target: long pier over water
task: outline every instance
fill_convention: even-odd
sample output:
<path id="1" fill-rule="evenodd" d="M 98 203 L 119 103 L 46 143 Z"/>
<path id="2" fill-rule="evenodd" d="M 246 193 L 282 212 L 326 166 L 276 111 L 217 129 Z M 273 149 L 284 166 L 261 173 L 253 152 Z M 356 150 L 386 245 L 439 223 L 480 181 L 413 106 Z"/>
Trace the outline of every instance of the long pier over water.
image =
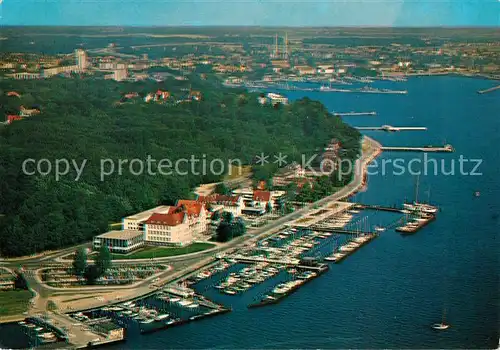
<path id="1" fill-rule="evenodd" d="M 333 115 L 340 116 L 375 116 L 376 114 L 376 112 L 375 111 L 365 112 L 344 112 L 342 113 L 333 111 L 331 112 Z"/>
<path id="2" fill-rule="evenodd" d="M 382 152 L 383 151 L 388 151 L 409 152 L 442 152 L 449 153 L 454 152 L 454 151 L 453 147 L 449 145 L 446 145 L 442 147 L 427 146 L 421 147 L 387 147 L 385 146 L 381 147 Z"/>
<path id="3" fill-rule="evenodd" d="M 483 94 L 495 91 L 495 90 L 499 90 L 500 89 L 500 85 L 487 89 L 483 90 L 479 90 L 478 92 L 479 94 Z"/>
<path id="4" fill-rule="evenodd" d="M 354 127 L 359 130 L 381 131 L 393 132 L 406 131 L 424 131 L 428 129 L 425 127 L 397 127 L 389 125 L 383 125 L 379 127 Z"/>

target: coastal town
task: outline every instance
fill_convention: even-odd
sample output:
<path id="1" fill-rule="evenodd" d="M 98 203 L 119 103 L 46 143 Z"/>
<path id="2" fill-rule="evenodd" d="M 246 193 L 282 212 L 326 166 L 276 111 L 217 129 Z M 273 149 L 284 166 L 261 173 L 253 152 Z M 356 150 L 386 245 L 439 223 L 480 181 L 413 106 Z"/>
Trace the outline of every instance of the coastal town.
<path id="1" fill-rule="evenodd" d="M 358 263 L 354 275 L 367 268 L 361 257 L 382 239 L 391 240 L 387 248 L 376 252 L 400 263 L 390 251 L 395 247 L 417 245 L 423 236 L 448 234 L 441 224 L 454 209 L 431 199 L 431 188 L 421 189 L 421 175 L 387 180 L 397 193 L 385 201 L 385 188 L 365 201 L 372 174 L 368 170 L 379 159 L 436 154 L 446 159 L 455 155 L 457 138 L 436 137 L 429 142 L 413 137 L 447 129 L 449 124 L 432 124 L 414 111 L 426 87 L 414 88 L 417 79 L 467 79 L 475 81 L 464 94 L 491 104 L 499 89 L 500 71 L 498 30 L 488 29 L 466 32 L 459 28 L 441 28 L 438 34 L 424 30 L 395 34 L 383 28 L 254 28 L 252 33 L 239 29 L 210 28 L 204 33 L 182 33 L 131 28 L 86 28 L 87 35 L 74 35 L 71 28 L 55 28 L 56 34 L 35 33 L 27 26 L 16 32 L 8 28 L 0 34 L 6 48 L 0 54 L 0 144 L 0 179 L 0 346 L 26 348 L 90 348 L 129 341 L 156 332 L 170 334 L 174 327 L 187 327 L 211 317 L 222 318 L 285 306 L 315 283 Z M 178 173 L 160 176 L 135 175 L 132 161 L 123 169 L 115 169 L 115 161 L 153 155 L 187 160 L 198 155 L 202 160 L 242 158 L 243 162 L 218 173 Z M 62 156 L 90 167 L 59 169 Z M 433 332 L 449 329 L 444 310 L 441 322 L 430 324 Z M 103 157 L 113 169 L 103 175 Z M 481 198 L 481 191 L 474 188 L 471 202 Z M 395 116 L 394 105 L 405 112 L 413 115 Z M 5 332 L 14 332 L 16 339 L 4 339 Z M 50 169 L 42 172 L 42 157 Z M 353 288 L 345 298 L 360 294 Z M 347 162 L 353 166 L 347 173 L 343 167 Z M 26 168 L 26 158 L 34 167 Z M 437 259 L 434 254 L 421 259 Z M 54 160 L 55 176 L 50 172 Z"/>

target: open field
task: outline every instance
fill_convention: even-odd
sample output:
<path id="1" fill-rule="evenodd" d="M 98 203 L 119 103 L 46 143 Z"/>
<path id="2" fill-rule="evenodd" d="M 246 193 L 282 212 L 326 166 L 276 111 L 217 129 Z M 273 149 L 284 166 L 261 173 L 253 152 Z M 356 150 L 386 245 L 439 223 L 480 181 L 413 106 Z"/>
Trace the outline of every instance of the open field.
<path id="1" fill-rule="evenodd" d="M 116 260 L 119 259 L 141 259 L 156 258 L 174 256 L 192 253 L 201 251 L 209 249 L 215 247 L 215 244 L 205 243 L 194 243 L 190 245 L 185 247 L 147 247 L 133 253 L 127 255 L 117 254 L 112 254 L 112 259 Z"/>
<path id="2" fill-rule="evenodd" d="M 0 317 L 9 316 L 23 313 L 28 310 L 29 301 L 32 297 L 32 293 L 27 290 L 15 290 L 13 291 L 6 291 L 0 292 Z"/>

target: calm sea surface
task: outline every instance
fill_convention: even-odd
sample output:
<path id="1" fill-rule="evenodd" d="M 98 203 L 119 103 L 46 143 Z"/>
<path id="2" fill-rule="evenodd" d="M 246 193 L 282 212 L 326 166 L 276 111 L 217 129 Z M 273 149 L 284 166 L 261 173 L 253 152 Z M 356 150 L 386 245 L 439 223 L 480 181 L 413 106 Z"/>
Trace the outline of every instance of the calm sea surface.
<path id="1" fill-rule="evenodd" d="M 497 348 L 499 333 L 499 275 L 498 240 L 500 228 L 500 93 L 477 95 L 476 90 L 496 85 L 491 81 L 453 77 L 424 77 L 399 83 L 377 82 L 374 86 L 408 90 L 408 95 L 392 95 L 292 92 L 287 95 L 293 99 L 305 96 L 322 101 L 332 111 L 377 111 L 377 116 L 345 117 L 348 123 L 358 126 L 425 126 L 429 130 L 397 133 L 371 132 L 365 133 L 387 146 L 416 146 L 452 144 L 457 152 L 450 154 L 428 154 L 428 175 L 420 176 L 419 199 L 439 205 L 441 210 L 436 221 L 412 236 L 403 237 L 392 230 L 385 231 L 375 240 L 338 265 L 332 265 L 330 271 L 306 285 L 278 305 L 249 310 L 245 306 L 273 285 L 275 281 L 269 281 L 240 296 L 224 296 L 209 286 L 215 281 L 204 281 L 196 287 L 213 300 L 233 307 L 233 312 L 168 330 L 142 336 L 131 332 L 126 342 L 109 349 L 207 348 L 220 349 L 249 348 Z M 368 204 L 397 205 L 414 198 L 416 177 L 407 171 L 402 175 L 393 174 L 394 167 L 387 161 L 402 158 L 398 162 L 407 168 L 409 160 L 414 159 L 413 171 L 424 170 L 417 162 L 422 160 L 419 153 L 386 153 L 377 159 L 379 167 L 370 169 L 374 174 L 369 177 L 368 190 L 357 195 L 353 200 Z M 398 215 L 380 212 L 362 212 L 359 217 L 367 217 L 370 225 L 386 225 L 396 220 Z M 479 176 L 461 175 L 459 159 L 462 154 L 465 159 L 480 159 Z M 444 332 L 436 332 L 428 326 L 440 321 L 444 308 L 451 328 Z M 435 164 L 436 160 L 439 174 L 443 161 L 444 171 L 449 172 L 455 161 L 455 175 L 434 175 Z M 462 172 L 471 172 L 475 164 L 465 161 Z M 7 336 L 0 326 L 0 345 Z M 386 160 L 384 175 L 380 164 Z"/>

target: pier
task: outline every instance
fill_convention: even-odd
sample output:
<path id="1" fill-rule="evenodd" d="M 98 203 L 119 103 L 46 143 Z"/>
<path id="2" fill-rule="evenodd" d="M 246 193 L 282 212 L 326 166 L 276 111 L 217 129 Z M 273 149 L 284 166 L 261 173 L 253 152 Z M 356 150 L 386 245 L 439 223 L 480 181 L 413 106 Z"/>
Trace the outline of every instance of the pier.
<path id="1" fill-rule="evenodd" d="M 499 90 L 500 89 L 500 85 L 493 87 L 488 89 L 482 90 L 477 91 L 478 94 L 484 94 L 495 91 L 495 90 Z"/>
<path id="2" fill-rule="evenodd" d="M 428 129 L 425 127 L 396 127 L 389 125 L 383 125 L 379 127 L 354 127 L 358 130 L 382 131 L 392 132 L 407 131 L 424 131 Z"/>
<path id="3" fill-rule="evenodd" d="M 388 207 L 377 205 L 370 205 L 360 204 L 356 204 L 355 207 L 357 209 L 361 209 L 376 210 L 392 212 L 400 213 L 404 213 L 403 210 L 404 209 L 393 207 Z"/>
<path id="4" fill-rule="evenodd" d="M 330 256 L 325 258 L 326 261 L 331 261 L 335 263 L 339 263 L 362 247 L 370 242 L 378 236 L 378 234 L 375 233 L 367 235 L 358 237 L 358 242 L 350 242 L 351 246 L 347 245 L 342 247 L 339 252 L 335 252 Z"/>
<path id="5" fill-rule="evenodd" d="M 377 113 L 375 111 L 365 112 L 346 112 L 340 113 L 342 112 L 336 112 L 332 111 L 331 113 L 336 116 L 375 116 Z"/>
<path id="6" fill-rule="evenodd" d="M 390 147 L 382 146 L 381 149 L 382 151 L 413 152 L 441 152 L 450 153 L 455 151 L 451 145 L 444 145 L 446 146 L 438 147 L 433 146 L 415 147 Z"/>
<path id="7" fill-rule="evenodd" d="M 366 231 L 368 232 L 357 230 L 341 229 L 334 227 L 330 227 L 322 225 L 316 225 L 309 228 L 312 230 L 322 232 L 326 232 L 344 234 L 356 235 L 363 234 L 369 235 L 370 234 L 374 234 L 374 232 L 372 232 Z"/>

